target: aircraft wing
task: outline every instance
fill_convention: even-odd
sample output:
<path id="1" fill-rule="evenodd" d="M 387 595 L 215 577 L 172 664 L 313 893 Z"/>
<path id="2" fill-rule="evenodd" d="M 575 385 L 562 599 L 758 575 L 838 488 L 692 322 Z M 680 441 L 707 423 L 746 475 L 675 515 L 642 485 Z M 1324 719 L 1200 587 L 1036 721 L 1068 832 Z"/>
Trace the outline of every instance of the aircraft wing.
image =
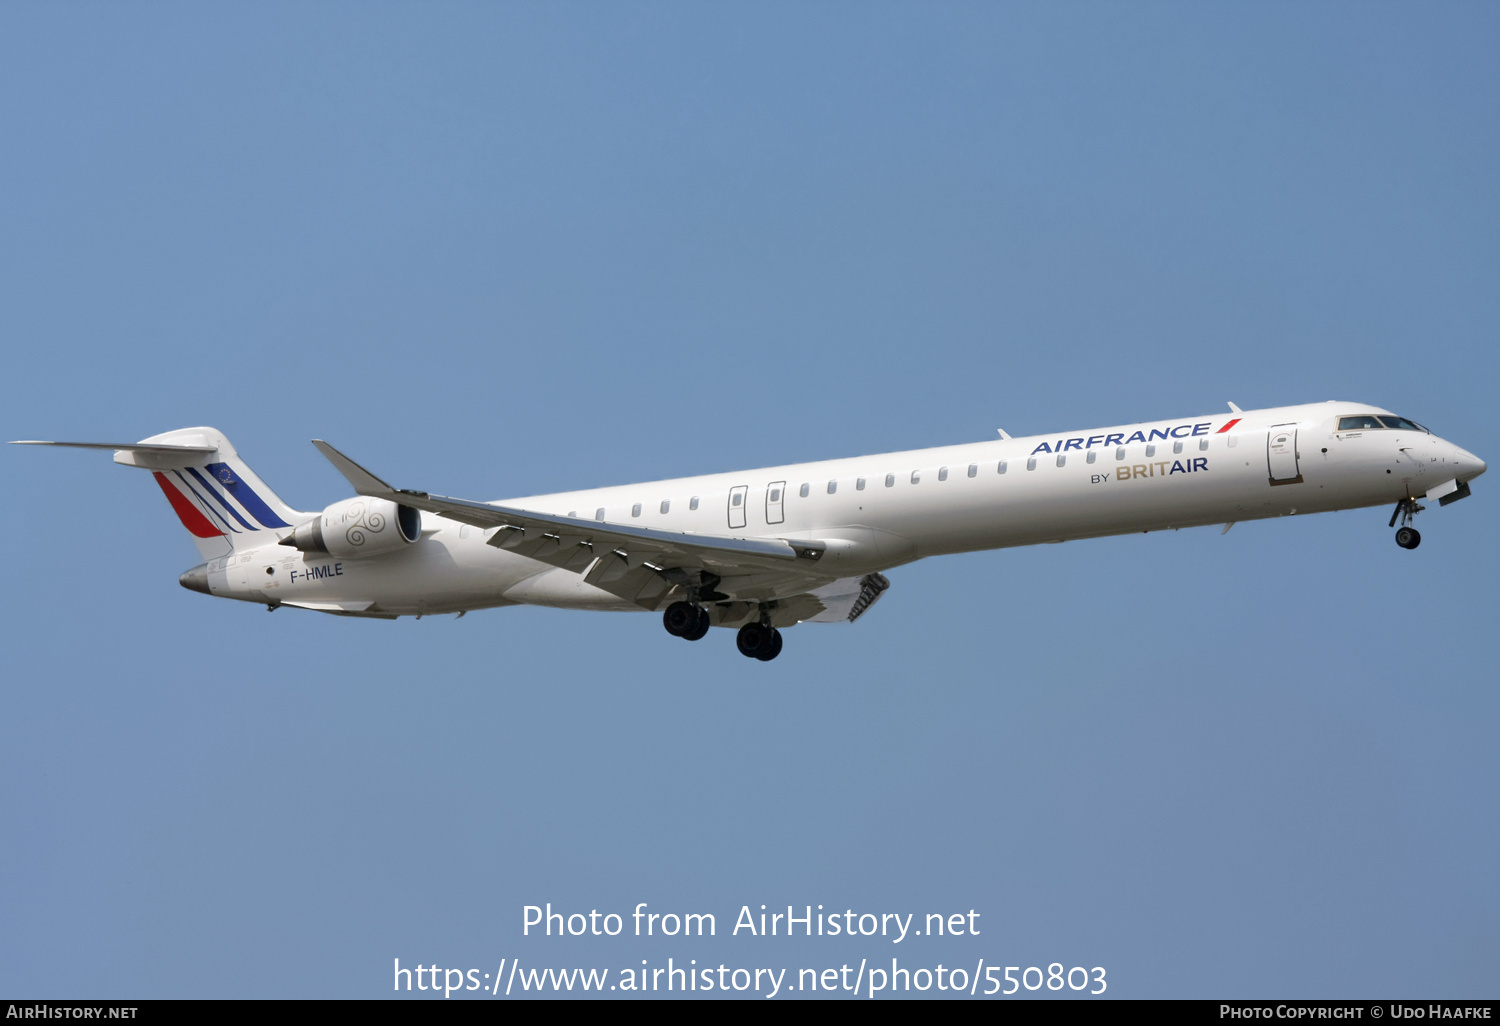
<path id="1" fill-rule="evenodd" d="M 759 602 L 804 595 L 810 598 L 836 580 L 817 566 L 826 546 L 818 541 L 708 535 L 666 531 L 530 511 L 391 486 L 322 440 L 313 443 L 360 494 L 416 508 L 482 529 L 497 529 L 487 544 L 585 575 L 587 583 L 653 610 L 674 586 L 694 591 L 705 601 L 733 600 Z M 816 601 L 808 606 L 812 614 L 843 603 Z"/>

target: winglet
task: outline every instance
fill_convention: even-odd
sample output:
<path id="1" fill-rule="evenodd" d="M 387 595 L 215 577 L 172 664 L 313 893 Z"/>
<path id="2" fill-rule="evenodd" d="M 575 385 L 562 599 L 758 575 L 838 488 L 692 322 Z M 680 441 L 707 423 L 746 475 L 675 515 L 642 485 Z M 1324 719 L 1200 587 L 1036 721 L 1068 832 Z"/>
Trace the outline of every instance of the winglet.
<path id="1" fill-rule="evenodd" d="M 1231 411 L 1237 414 L 1241 414 L 1244 411 L 1233 402 L 1228 402 L 1228 405 Z"/>
<path id="2" fill-rule="evenodd" d="M 361 495 L 398 500 L 402 490 L 394 488 L 322 440 L 314 439 L 313 444 Z"/>
<path id="3" fill-rule="evenodd" d="M 1010 440 L 1012 436 L 1007 433 L 1003 428 L 997 430 L 1001 439 L 1006 440 Z"/>

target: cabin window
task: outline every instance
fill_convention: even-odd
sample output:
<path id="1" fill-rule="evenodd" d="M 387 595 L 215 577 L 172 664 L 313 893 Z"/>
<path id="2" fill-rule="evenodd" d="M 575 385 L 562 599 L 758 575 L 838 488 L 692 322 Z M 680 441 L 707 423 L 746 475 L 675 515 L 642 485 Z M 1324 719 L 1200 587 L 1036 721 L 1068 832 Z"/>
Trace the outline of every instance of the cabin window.
<path id="1" fill-rule="evenodd" d="M 1006 474 L 1008 467 L 1008 460 L 999 460 L 997 467 L 997 473 L 1002 474 Z"/>
<path id="2" fill-rule="evenodd" d="M 770 494 L 770 502 L 775 503 L 781 501 L 781 488 L 772 488 Z"/>
<path id="3" fill-rule="evenodd" d="M 1173 453 L 1178 454 L 1182 453 L 1183 449 L 1183 444 L 1180 440 L 1173 443 Z"/>
<path id="4" fill-rule="evenodd" d="M 799 495 L 804 498 L 808 497 L 810 492 L 810 485 L 807 483 L 803 483 L 799 490 Z"/>
<path id="5" fill-rule="evenodd" d="M 660 504 L 660 514 L 668 514 L 670 507 L 670 500 L 663 500 Z"/>
<path id="6" fill-rule="evenodd" d="M 1199 443 L 1199 447 L 1200 451 L 1207 451 L 1209 447 L 1209 438 L 1200 438 Z"/>
<path id="7" fill-rule="evenodd" d="M 885 480 L 885 486 L 889 488 L 894 486 L 895 476 L 893 473 L 887 473 Z"/>
<path id="8" fill-rule="evenodd" d="M 605 518 L 605 508 L 601 507 L 596 510 L 595 519 L 602 522 Z"/>
<path id="9" fill-rule="evenodd" d="M 1067 456 L 1064 454 L 1059 454 L 1056 458 L 1056 466 L 1061 467 L 1065 466 Z"/>
<path id="10" fill-rule="evenodd" d="M 1148 444 L 1145 450 L 1145 454 L 1147 457 L 1151 457 L 1155 455 L 1156 447 L 1154 444 Z"/>
<path id="11" fill-rule="evenodd" d="M 1092 464 L 1096 462 L 1097 456 L 1097 452 L 1091 450 L 1087 453 L 1086 460 L 1087 463 Z"/>
<path id="12" fill-rule="evenodd" d="M 948 477 L 948 468 L 945 466 L 940 468 L 938 475 L 938 481 L 946 481 Z"/>
<path id="13" fill-rule="evenodd" d="M 911 475 L 911 480 L 910 478 L 912 484 L 918 484 L 920 481 L 920 471 L 914 470 Z"/>
<path id="14" fill-rule="evenodd" d="M 631 513 L 632 517 L 639 517 L 641 514 L 642 504 L 638 503 L 633 504 Z"/>
<path id="15" fill-rule="evenodd" d="M 731 496 L 731 507 L 737 507 L 741 506 L 744 496 L 742 492 L 735 490 Z"/>
<path id="16" fill-rule="evenodd" d="M 866 485 L 866 479 L 862 477 L 856 478 L 856 490 L 864 490 Z"/>
<path id="17" fill-rule="evenodd" d="M 1036 467 L 1036 457 L 1029 457 L 1026 466 L 1028 471 L 1033 471 Z"/>
<path id="18" fill-rule="evenodd" d="M 692 511 L 696 511 L 699 507 L 699 496 L 694 496 L 690 498 L 689 509 Z"/>
<path id="19" fill-rule="evenodd" d="M 1117 461 L 1121 461 L 1125 459 L 1126 453 L 1125 447 L 1121 446 L 1116 449 L 1115 457 Z"/>
<path id="20" fill-rule="evenodd" d="M 827 493 L 832 494 L 836 493 L 837 485 L 837 480 L 829 480 L 827 486 Z"/>
<path id="21" fill-rule="evenodd" d="M 978 464 L 970 464 L 968 468 L 967 475 L 968 477 L 973 478 L 977 476 L 978 468 Z"/>

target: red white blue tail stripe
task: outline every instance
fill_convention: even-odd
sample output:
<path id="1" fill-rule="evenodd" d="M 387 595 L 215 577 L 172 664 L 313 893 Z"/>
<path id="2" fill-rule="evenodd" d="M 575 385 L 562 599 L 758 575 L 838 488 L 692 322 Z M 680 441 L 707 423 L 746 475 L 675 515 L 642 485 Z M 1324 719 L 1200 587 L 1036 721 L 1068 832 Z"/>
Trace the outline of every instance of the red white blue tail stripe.
<path id="1" fill-rule="evenodd" d="M 170 471 L 172 478 L 159 471 L 153 475 L 182 523 L 197 538 L 208 538 L 291 526 L 275 512 L 249 484 L 226 463 L 209 463 L 202 471 L 192 466 Z M 222 492 L 211 483 L 210 478 L 224 488 Z M 230 517 L 241 526 L 236 527 Z"/>

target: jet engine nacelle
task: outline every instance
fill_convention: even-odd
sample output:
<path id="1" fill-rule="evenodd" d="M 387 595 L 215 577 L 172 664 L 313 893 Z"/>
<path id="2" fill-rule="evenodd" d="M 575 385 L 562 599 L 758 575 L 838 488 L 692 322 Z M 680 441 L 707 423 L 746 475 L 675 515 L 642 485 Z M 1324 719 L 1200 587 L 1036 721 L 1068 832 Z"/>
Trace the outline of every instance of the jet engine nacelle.
<path id="1" fill-rule="evenodd" d="M 326 553 L 341 558 L 369 557 L 394 551 L 418 540 L 420 533 L 420 512 L 416 509 L 379 498 L 355 497 L 328 506 L 320 516 L 297 527 L 291 537 L 282 543 L 306 552 Z"/>

